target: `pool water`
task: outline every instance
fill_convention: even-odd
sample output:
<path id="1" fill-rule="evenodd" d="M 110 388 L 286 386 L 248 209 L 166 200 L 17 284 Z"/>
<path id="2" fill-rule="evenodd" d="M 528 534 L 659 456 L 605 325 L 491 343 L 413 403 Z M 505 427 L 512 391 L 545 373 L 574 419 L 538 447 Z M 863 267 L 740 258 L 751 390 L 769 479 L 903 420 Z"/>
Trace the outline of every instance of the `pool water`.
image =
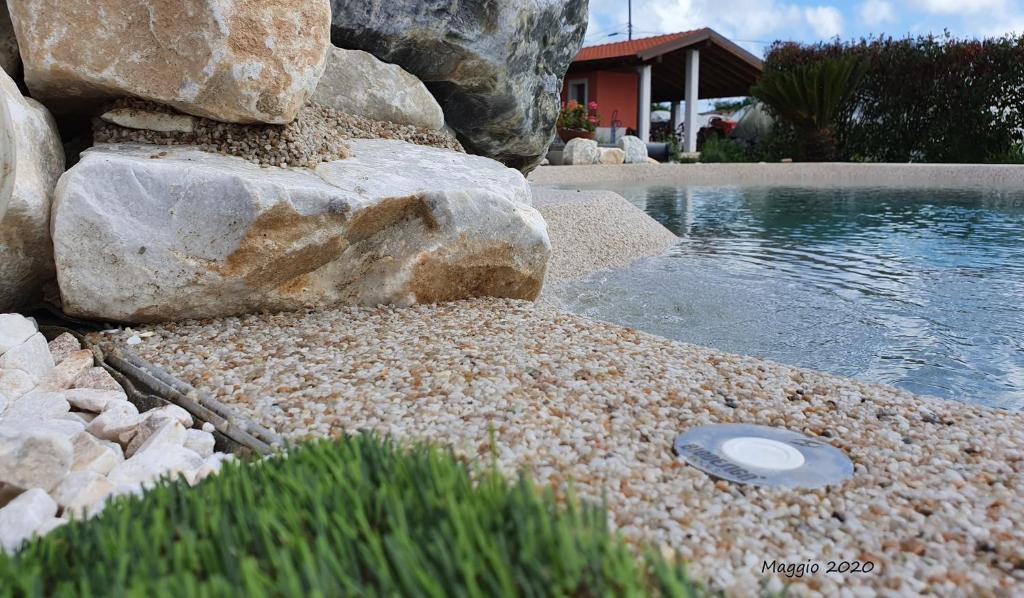
<path id="1" fill-rule="evenodd" d="M 665 256 L 644 260 L 627 269 L 602 273 L 548 290 L 549 297 L 573 311 L 682 341 L 903 388 L 911 392 L 1014 409 L 1024 408 L 1024 192 L 917 191 L 876 189 L 740 188 L 651 188 L 614 189 L 682 238 Z"/>

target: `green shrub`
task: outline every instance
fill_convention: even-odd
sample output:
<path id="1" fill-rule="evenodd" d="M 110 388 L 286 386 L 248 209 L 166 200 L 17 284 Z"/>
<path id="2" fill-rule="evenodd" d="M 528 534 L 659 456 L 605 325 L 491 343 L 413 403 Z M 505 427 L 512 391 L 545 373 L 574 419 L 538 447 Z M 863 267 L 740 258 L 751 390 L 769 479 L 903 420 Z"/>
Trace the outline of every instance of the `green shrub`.
<path id="1" fill-rule="evenodd" d="M 835 136 L 838 141 L 840 158 L 879 162 L 981 163 L 1014 160 L 1014 148 L 1024 142 L 1024 35 L 980 40 L 962 40 L 953 38 L 948 34 L 938 37 L 932 35 L 903 39 L 881 37 L 846 43 L 837 41 L 808 45 L 780 41 L 770 49 L 765 64 L 766 79 L 774 73 L 793 72 L 808 65 L 841 58 L 861 60 L 867 65 L 867 72 L 853 99 L 840 115 Z"/>
<path id="2" fill-rule="evenodd" d="M 259 463 L 227 465 L 222 473 L 192 489 L 182 482 L 166 482 L 142 498 L 119 498 L 93 521 L 73 523 L 31 544 L 15 557 L 0 556 L 0 595 L 7 596 L 330 596 L 353 595 L 420 596 L 690 596 L 702 593 L 688 582 L 681 567 L 651 553 L 641 559 L 607 528 L 605 510 L 579 505 L 570 497 L 562 507 L 549 492 L 541 495 L 525 477 L 512 486 L 492 469 L 473 475 L 449 453 L 426 448 L 404 451 L 371 437 L 307 444 Z"/>
<path id="3" fill-rule="evenodd" d="M 751 158 L 745 148 L 738 142 L 717 136 L 711 136 L 705 142 L 700 154 L 700 162 L 707 163 L 731 163 L 750 162 Z"/>

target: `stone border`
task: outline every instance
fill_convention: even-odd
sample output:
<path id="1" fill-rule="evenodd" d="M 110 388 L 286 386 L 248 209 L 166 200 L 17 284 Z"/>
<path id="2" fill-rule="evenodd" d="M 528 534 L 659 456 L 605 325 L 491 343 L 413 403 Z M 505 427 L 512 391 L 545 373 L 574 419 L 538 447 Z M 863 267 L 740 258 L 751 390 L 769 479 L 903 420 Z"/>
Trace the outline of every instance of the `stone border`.
<path id="1" fill-rule="evenodd" d="M 538 168 L 529 177 L 530 183 L 553 185 L 577 185 L 592 187 L 596 184 L 627 184 L 697 186 L 790 186 L 935 188 L 1017 190 L 1024 191 L 1024 166 L 1006 165 L 884 164 L 821 163 L 752 163 L 748 164 L 666 164 L 571 166 L 550 166 Z"/>

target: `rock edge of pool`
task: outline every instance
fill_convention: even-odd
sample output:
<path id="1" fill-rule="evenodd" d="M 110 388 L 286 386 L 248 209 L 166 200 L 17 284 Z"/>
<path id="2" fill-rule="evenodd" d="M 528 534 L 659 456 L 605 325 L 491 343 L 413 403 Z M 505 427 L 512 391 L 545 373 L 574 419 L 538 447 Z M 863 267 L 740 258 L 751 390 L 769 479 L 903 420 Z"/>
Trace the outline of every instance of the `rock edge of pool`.
<path id="1" fill-rule="evenodd" d="M 253 419 L 293 439 L 373 431 L 407 442 L 424 441 L 452 447 L 465 458 L 490 458 L 490 430 L 495 433 L 498 464 L 508 474 L 525 467 L 540 483 L 563 487 L 571 480 L 583 499 L 608 501 L 612 523 L 631 541 L 654 544 L 688 562 L 692 576 L 734 596 L 781 590 L 787 583 L 794 594 L 858 595 L 871 590 L 887 594 L 1006 595 L 1024 583 L 1024 530 L 1013 522 L 1024 520 L 1024 421 L 1018 413 L 912 395 L 900 390 L 676 342 L 526 302 L 490 299 L 406 308 L 345 308 L 149 326 L 146 341 L 130 349 Z M 671 452 L 674 439 L 684 430 L 712 423 L 742 423 L 782 427 L 821 439 L 845 452 L 854 461 L 854 477 L 840 485 L 812 491 L 758 488 L 720 482 L 689 466 Z M 854 561 L 874 564 L 871 572 L 824 573 L 828 567 Z M 782 567 L 819 564 L 820 573 L 788 577 Z M 129 333 L 104 336 L 126 342 Z"/>

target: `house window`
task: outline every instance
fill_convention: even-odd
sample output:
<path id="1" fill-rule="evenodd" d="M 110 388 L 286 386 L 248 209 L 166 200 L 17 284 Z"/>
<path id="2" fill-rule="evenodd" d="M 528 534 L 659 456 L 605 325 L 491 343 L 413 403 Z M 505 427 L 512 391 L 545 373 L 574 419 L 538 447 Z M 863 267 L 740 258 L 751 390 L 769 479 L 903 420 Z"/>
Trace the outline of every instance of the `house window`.
<path id="1" fill-rule="evenodd" d="M 585 78 L 580 80 L 571 80 L 568 84 L 568 98 L 575 101 L 580 104 L 586 105 L 588 102 L 588 82 Z"/>

